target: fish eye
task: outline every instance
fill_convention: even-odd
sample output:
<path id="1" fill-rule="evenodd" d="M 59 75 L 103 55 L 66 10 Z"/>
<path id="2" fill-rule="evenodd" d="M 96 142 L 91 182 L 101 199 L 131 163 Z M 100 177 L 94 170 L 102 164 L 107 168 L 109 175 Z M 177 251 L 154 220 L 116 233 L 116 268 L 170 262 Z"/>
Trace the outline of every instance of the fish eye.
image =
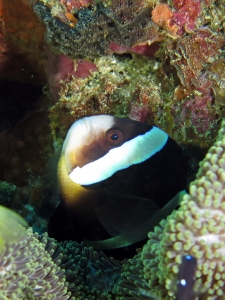
<path id="1" fill-rule="evenodd" d="M 106 133 L 106 140 L 108 144 L 112 145 L 116 145 L 121 144 L 121 143 L 123 139 L 123 135 L 121 131 L 114 129 L 110 130 Z"/>
<path id="2" fill-rule="evenodd" d="M 115 133 L 110 136 L 111 140 L 116 141 L 120 138 L 119 137 L 117 133 Z"/>

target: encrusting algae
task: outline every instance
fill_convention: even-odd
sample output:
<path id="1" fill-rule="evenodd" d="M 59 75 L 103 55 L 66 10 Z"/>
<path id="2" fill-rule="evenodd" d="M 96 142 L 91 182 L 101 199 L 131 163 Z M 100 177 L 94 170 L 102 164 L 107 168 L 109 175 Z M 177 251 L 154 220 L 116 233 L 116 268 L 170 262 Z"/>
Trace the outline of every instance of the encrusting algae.
<path id="1" fill-rule="evenodd" d="M 50 7 L 40 2 L 34 5 L 34 10 L 38 17 L 44 22 L 47 27 L 47 40 L 57 51 L 72 58 L 79 57 L 93 57 L 110 54 L 112 53 L 112 43 L 128 47 L 132 47 L 139 44 L 148 42 L 150 44 L 158 39 L 158 26 L 150 19 L 151 8 L 145 5 L 144 1 L 135 0 L 130 3 L 127 1 L 112 0 L 112 4 L 107 6 L 100 1 L 95 5 L 95 9 L 83 8 L 77 12 L 78 21 L 74 27 L 67 26 L 68 20 L 63 15 L 63 5 L 60 4 L 62 12 L 58 12 L 57 18 L 54 15 L 54 7 L 50 9 Z"/>
<path id="2" fill-rule="evenodd" d="M 139 61 L 135 61 L 128 59 L 121 60 L 115 57 L 102 57 L 96 59 L 95 62 L 99 72 L 94 72 L 89 76 L 85 78 L 74 78 L 65 81 L 60 93 L 60 99 L 50 110 L 51 125 L 54 135 L 57 133 L 64 136 L 73 121 L 88 115 L 99 114 L 111 114 L 120 117 L 128 116 L 131 107 L 139 98 L 140 106 L 147 107 L 153 112 L 149 118 L 150 123 L 157 123 L 159 118 L 159 111 L 162 107 L 163 102 L 161 98 L 160 88 L 155 85 L 155 72 L 154 70 L 155 62 Z M 132 70 L 139 68 L 138 73 Z"/>

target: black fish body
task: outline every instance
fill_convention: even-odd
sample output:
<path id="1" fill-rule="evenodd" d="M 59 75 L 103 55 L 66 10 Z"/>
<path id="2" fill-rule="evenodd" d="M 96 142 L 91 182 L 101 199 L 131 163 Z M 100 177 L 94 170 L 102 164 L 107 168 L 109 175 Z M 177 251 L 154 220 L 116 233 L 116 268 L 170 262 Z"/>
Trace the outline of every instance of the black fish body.
<path id="1" fill-rule="evenodd" d="M 69 211 L 74 222 L 78 224 L 80 232 L 84 238 L 93 242 L 88 242 L 96 248 L 114 248 L 131 244 L 144 239 L 162 217 L 166 217 L 178 204 L 179 197 L 175 197 L 177 193 L 186 187 L 186 164 L 180 148 L 165 132 L 153 126 L 127 119 L 117 118 L 112 116 L 102 115 L 100 116 L 86 117 L 74 123 L 70 129 L 65 140 L 58 166 L 58 177 L 60 193 L 62 201 Z M 169 202 L 174 197 L 173 201 Z"/>

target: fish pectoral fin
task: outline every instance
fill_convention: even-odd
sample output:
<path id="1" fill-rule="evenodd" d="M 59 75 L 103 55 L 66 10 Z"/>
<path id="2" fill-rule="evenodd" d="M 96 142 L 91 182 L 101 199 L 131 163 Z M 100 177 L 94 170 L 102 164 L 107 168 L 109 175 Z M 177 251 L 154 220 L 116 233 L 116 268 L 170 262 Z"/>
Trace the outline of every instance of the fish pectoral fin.
<path id="1" fill-rule="evenodd" d="M 115 245 L 115 248 L 121 247 L 125 245 L 129 245 L 133 243 L 147 238 L 147 234 L 149 230 L 144 226 L 145 222 L 153 217 L 161 208 L 153 201 L 148 199 L 129 196 L 127 196 L 115 193 L 109 193 L 109 196 L 107 200 L 103 205 L 95 207 L 96 213 L 100 222 L 106 230 L 114 240 L 113 244 Z"/>
<path id="2" fill-rule="evenodd" d="M 112 193 L 107 201 L 101 206 L 97 206 L 95 209 L 99 220 L 106 230 L 113 238 L 101 241 L 86 241 L 88 245 L 92 245 L 96 249 L 110 249 L 124 247 L 147 238 L 148 232 L 152 231 L 156 225 L 158 225 L 160 221 L 168 216 L 175 208 L 179 206 L 181 195 L 185 192 L 180 192 L 173 198 L 161 209 L 151 200 L 142 198 L 125 196 L 120 194 Z"/>

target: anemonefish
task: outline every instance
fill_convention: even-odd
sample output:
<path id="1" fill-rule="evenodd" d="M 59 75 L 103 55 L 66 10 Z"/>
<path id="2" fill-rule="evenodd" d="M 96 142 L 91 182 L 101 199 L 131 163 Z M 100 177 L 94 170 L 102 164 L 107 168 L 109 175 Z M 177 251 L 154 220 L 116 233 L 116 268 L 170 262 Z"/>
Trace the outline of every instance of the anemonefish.
<path id="1" fill-rule="evenodd" d="M 176 208 L 179 203 L 179 196 L 178 192 L 184 189 L 186 185 L 186 164 L 180 147 L 165 132 L 154 126 L 128 119 L 120 118 L 108 115 L 100 115 L 83 118 L 77 121 L 70 128 L 65 139 L 58 165 L 58 180 L 61 200 L 69 211 L 72 219 L 78 224 L 78 228 L 88 245 L 92 245 L 96 249 L 111 249 L 126 246 L 145 239 L 149 231 Z"/>

